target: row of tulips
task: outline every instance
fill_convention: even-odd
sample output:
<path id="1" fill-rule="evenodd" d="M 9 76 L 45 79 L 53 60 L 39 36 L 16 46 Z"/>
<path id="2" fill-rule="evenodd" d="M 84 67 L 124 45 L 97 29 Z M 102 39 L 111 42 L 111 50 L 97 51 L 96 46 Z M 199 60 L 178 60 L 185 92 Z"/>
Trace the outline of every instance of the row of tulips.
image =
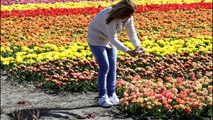
<path id="1" fill-rule="evenodd" d="M 32 47 L 21 46 L 21 47 L 17 46 L 13 46 L 7 47 L 5 48 L 1 47 L 1 64 L 6 67 L 11 66 L 15 66 L 20 64 L 31 65 L 40 62 L 52 60 L 58 60 L 71 59 L 80 58 L 83 60 L 90 60 L 92 59 L 92 55 L 89 48 L 87 43 L 77 42 L 73 42 L 68 46 L 59 46 L 52 44 L 45 44 L 44 46 L 40 47 L 36 46 Z M 190 55 L 196 54 L 200 51 L 205 52 L 210 52 L 212 49 L 212 37 L 207 37 L 202 36 L 195 38 L 191 38 L 184 40 L 176 39 L 154 40 L 144 39 L 142 45 L 146 50 L 146 54 L 150 54 L 163 57 L 169 54 L 171 54 L 178 55 L 188 51 Z M 129 47 L 129 48 L 134 49 L 133 45 L 128 41 L 125 41 L 124 44 Z M 119 50 L 118 55 L 119 57 L 126 56 L 127 56 L 127 54 L 120 51 Z"/>
<path id="2" fill-rule="evenodd" d="M 55 3 L 59 2 L 57 3 L 72 2 L 80 2 L 87 1 L 100 2 L 100 0 L 6 0 L 2 0 L 1 3 L 3 5 L 7 5 L 7 6 L 15 4 L 27 4 L 34 3 L 35 4 L 46 3 L 50 4 L 51 3 Z M 101 0 L 102 1 L 111 1 L 109 2 L 114 1 L 116 0 L 114 0 Z M 190 1 L 192 0 L 188 1 L 188 2 L 192 2 Z"/>
<path id="3" fill-rule="evenodd" d="M 59 45 L 66 45 L 73 41 L 86 41 L 87 29 L 89 23 L 95 15 L 73 15 L 71 16 L 59 16 L 55 17 L 49 16 L 25 17 L 18 17 L 2 18 L 1 27 L 1 46 L 5 47 L 6 46 L 14 45 L 23 46 L 42 46 L 46 43 L 54 44 Z M 195 10 L 185 10 L 161 12 L 155 12 L 157 11 L 143 13 L 139 13 L 135 14 L 135 25 L 140 40 L 146 39 L 163 39 L 168 38 L 181 39 L 185 39 L 191 37 L 195 37 L 201 35 L 208 36 L 212 35 L 212 10 L 205 10 L 197 9 Z M 122 33 L 119 36 L 119 40 L 123 41 L 127 38 L 126 34 Z"/>
<path id="4" fill-rule="evenodd" d="M 1 10 L 24 10 L 39 9 L 43 8 L 47 9 L 52 8 L 78 8 L 93 7 L 97 7 L 101 5 L 103 7 L 105 7 L 116 3 L 121 0 L 103 0 L 94 2 L 90 2 L 93 0 L 74 2 L 73 2 L 69 0 L 63 0 L 63 2 L 60 2 L 56 0 L 49 0 L 49 2 L 52 4 L 45 4 L 45 3 L 41 1 L 37 1 L 36 5 L 29 2 L 28 4 L 17 4 L 17 2 L 23 2 L 21 1 L 16 1 L 16 4 L 9 5 L 5 5 L 4 6 L 5 2 L 4 0 L 2 2 L 3 6 L 2 6 Z M 150 0 L 148 1 L 135 1 L 136 4 L 139 5 L 159 4 L 180 4 L 187 3 L 187 4 L 200 2 L 201 3 L 213 2 L 210 0 L 156 0 Z M 47 0 L 43 0 L 47 3 L 48 2 Z M 9 2 L 11 1 L 6 1 Z"/>
<path id="5" fill-rule="evenodd" d="M 110 5 L 103 4 L 101 7 L 100 4 L 101 3 L 97 3 L 98 6 L 94 7 L 93 6 L 91 7 L 84 5 L 84 7 L 82 8 L 64 8 L 60 6 L 62 5 L 55 6 L 55 8 L 40 8 L 31 10 L 5 10 L 1 11 L 1 18 L 13 16 L 22 17 L 32 16 L 34 17 L 39 15 L 46 16 L 50 16 L 67 15 L 71 15 L 87 14 L 95 14 L 104 8 L 105 7 Z M 159 4 L 161 5 L 155 4 L 148 5 L 142 6 L 144 5 L 138 5 L 137 8 L 137 12 L 141 13 L 151 11 L 158 11 L 158 12 L 171 10 L 175 10 L 179 9 L 180 10 L 184 10 L 189 9 L 187 10 L 196 9 L 212 9 L 212 2 L 208 2 L 206 3 L 200 2 L 202 3 L 181 4 Z M 106 6 L 103 7 L 103 5 L 106 5 Z M 18 8 L 16 7 L 11 7 L 14 8 Z M 81 2 L 79 5 L 81 6 Z M 73 4 L 75 3 L 71 3 Z M 74 5 L 70 5 L 72 6 Z M 27 6 L 26 8 L 28 8 Z"/>
<path id="6" fill-rule="evenodd" d="M 117 73 L 121 76 L 138 75 L 139 75 L 144 78 L 148 79 L 157 77 L 160 78 L 164 78 L 165 76 L 180 77 L 193 80 L 196 81 L 196 79 L 205 76 L 211 77 L 212 73 L 211 72 L 213 68 L 212 67 L 212 54 L 211 52 L 205 53 L 201 52 L 197 53 L 194 55 L 190 56 L 189 53 L 186 52 L 179 55 L 179 56 L 171 54 L 161 58 L 157 57 L 153 55 L 140 55 L 138 59 L 122 58 L 119 59 L 120 63 L 119 64 L 118 70 L 123 72 Z"/>
<path id="7" fill-rule="evenodd" d="M 126 79 L 117 81 L 117 86 L 118 93 L 121 97 L 121 109 L 126 112 L 132 115 L 133 114 L 139 116 L 157 116 L 164 119 L 169 119 L 173 118 L 180 119 L 202 119 L 202 117 L 207 117 L 207 116 L 211 117 L 213 115 L 212 110 L 213 103 L 212 98 L 213 89 L 212 86 L 212 79 L 204 76 L 195 81 L 188 80 L 184 80 L 180 77 L 176 78 L 171 77 L 167 77 L 164 79 L 159 78 L 147 80 L 146 79 L 142 79 L 138 76 L 133 77 L 131 76 Z"/>
<path id="8" fill-rule="evenodd" d="M 142 55 L 138 58 L 134 58 L 124 57 L 118 59 L 117 79 L 127 79 L 132 76 L 139 76 L 145 79 L 153 79 L 160 78 L 166 80 L 168 76 L 174 78 L 179 77 L 185 80 L 189 80 L 196 81 L 204 76 L 211 79 L 212 75 L 212 57 L 211 59 L 212 54 L 211 52 L 207 53 L 199 52 L 199 53 L 189 57 L 189 53 L 184 53 L 179 56 L 169 55 L 162 58 L 157 57 L 152 55 Z M 42 83 L 52 83 L 53 88 L 57 90 L 56 88 L 62 88 L 65 90 L 70 86 L 76 90 L 82 91 L 83 84 L 89 84 L 88 89 L 84 88 L 85 91 L 90 90 L 95 87 L 94 82 L 97 78 L 97 74 L 98 66 L 94 60 L 84 60 L 75 58 L 77 59 L 73 60 L 68 59 L 62 60 L 51 60 L 47 62 L 41 62 L 34 65 L 29 66 L 25 65 L 20 65 L 12 68 L 10 71 L 14 78 L 21 80 L 34 81 L 38 81 Z"/>

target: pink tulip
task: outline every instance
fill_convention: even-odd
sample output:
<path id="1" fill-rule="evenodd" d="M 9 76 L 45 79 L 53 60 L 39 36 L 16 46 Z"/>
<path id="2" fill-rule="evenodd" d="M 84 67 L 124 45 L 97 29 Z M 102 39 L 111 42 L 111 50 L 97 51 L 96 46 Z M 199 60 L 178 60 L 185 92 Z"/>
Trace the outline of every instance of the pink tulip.
<path id="1" fill-rule="evenodd" d="M 130 95 L 126 92 L 124 92 L 123 95 L 123 97 L 128 97 Z"/>
<path id="2" fill-rule="evenodd" d="M 164 97 L 162 94 L 156 94 L 155 96 L 156 100 L 157 98 L 159 102 L 163 102 L 165 98 Z"/>
<path id="3" fill-rule="evenodd" d="M 176 101 L 180 104 L 185 104 L 185 101 L 179 98 L 176 98 Z"/>
<path id="4" fill-rule="evenodd" d="M 165 104 L 165 106 L 164 104 L 165 108 L 169 109 L 170 111 L 172 108 L 173 107 L 169 104 Z"/>
<path id="5" fill-rule="evenodd" d="M 173 108 L 175 109 L 179 109 L 179 105 L 174 105 Z"/>
<path id="6" fill-rule="evenodd" d="M 199 109 L 202 109 L 204 105 L 203 103 L 199 103 L 198 106 Z"/>
<path id="7" fill-rule="evenodd" d="M 178 93 L 178 89 L 176 88 L 171 88 L 170 91 L 174 94 L 176 95 Z"/>
<path id="8" fill-rule="evenodd" d="M 131 84 L 128 89 L 129 90 L 133 91 L 135 88 L 135 86 Z"/>
<path id="9" fill-rule="evenodd" d="M 177 82 L 178 83 L 182 83 L 183 82 L 183 78 L 179 77 L 176 78 Z"/>
<path id="10" fill-rule="evenodd" d="M 194 81 L 196 81 L 198 79 L 194 76 L 193 76 L 190 78 Z"/>
<path id="11" fill-rule="evenodd" d="M 163 94 L 162 92 L 163 96 L 164 96 L 170 99 L 174 98 L 173 97 L 173 95 L 169 90 L 165 90 L 164 92 L 163 90 Z"/>

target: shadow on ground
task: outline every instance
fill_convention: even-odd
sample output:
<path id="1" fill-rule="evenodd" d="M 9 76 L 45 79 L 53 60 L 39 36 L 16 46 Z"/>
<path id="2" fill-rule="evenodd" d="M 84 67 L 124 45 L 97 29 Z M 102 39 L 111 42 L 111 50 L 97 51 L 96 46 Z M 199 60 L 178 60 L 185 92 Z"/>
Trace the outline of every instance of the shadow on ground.
<path id="1" fill-rule="evenodd" d="M 43 117 L 51 117 L 61 119 L 91 119 L 97 117 L 96 113 L 90 112 L 92 113 L 87 113 L 83 115 L 80 115 L 72 112 L 72 110 L 77 110 L 91 108 L 96 108 L 101 106 L 95 105 L 91 105 L 89 106 L 80 107 L 72 108 L 45 108 L 27 109 L 19 110 L 6 114 L 11 118 L 17 120 L 37 120 Z M 109 108 L 104 108 L 110 110 L 108 111 L 111 115 L 110 114 L 110 118 L 115 119 L 123 119 L 127 118 L 127 115 L 125 115 L 119 112 L 113 111 L 113 110 Z M 98 116 L 99 117 L 107 117 L 109 116 L 103 115 Z"/>

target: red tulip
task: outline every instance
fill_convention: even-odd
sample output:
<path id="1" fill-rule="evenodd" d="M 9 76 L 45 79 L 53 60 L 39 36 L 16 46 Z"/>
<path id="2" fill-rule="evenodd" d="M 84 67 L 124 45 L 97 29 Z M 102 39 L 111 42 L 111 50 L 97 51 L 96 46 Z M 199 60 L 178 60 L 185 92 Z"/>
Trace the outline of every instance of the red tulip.
<path id="1" fill-rule="evenodd" d="M 182 99 L 186 99 L 185 98 L 188 94 L 184 91 L 182 91 L 179 93 L 179 97 Z"/>
<path id="2" fill-rule="evenodd" d="M 189 107 L 185 107 L 184 112 L 188 114 L 189 113 L 191 112 L 191 108 Z"/>

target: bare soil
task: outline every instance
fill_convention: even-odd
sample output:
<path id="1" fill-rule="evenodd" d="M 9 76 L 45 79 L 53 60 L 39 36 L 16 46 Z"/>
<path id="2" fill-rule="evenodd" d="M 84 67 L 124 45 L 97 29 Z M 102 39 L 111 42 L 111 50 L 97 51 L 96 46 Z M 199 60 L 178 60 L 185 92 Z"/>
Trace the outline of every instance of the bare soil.
<path id="1" fill-rule="evenodd" d="M 7 80 L 8 77 L 6 73 L 1 73 L 1 120 L 12 120 L 16 119 L 25 120 L 69 120 L 88 119 L 95 120 L 134 120 L 130 117 L 123 113 L 118 110 L 118 106 L 114 106 L 110 108 L 103 108 L 97 105 L 97 101 L 98 93 L 96 92 L 80 93 L 73 93 L 69 92 L 60 94 L 56 94 L 48 92 L 48 93 L 41 89 L 36 88 L 32 83 L 23 83 L 19 84 L 17 81 Z"/>

